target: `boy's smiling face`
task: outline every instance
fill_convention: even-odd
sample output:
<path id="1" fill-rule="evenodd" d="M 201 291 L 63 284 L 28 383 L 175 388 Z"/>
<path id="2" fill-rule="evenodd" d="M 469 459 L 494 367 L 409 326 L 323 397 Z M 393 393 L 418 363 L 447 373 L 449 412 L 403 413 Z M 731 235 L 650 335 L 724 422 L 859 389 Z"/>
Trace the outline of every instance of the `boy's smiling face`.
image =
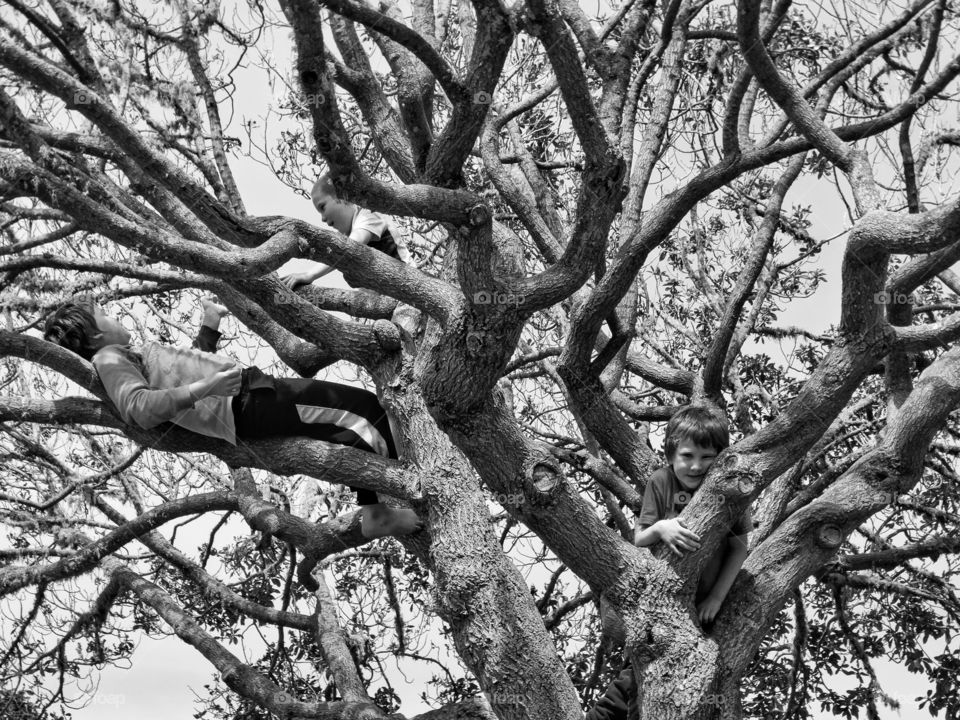
<path id="1" fill-rule="evenodd" d="M 699 445 L 690 440 L 683 440 L 678 444 L 671 462 L 674 471 L 681 485 L 686 489 L 692 491 L 698 489 L 718 453 L 713 447 Z"/>

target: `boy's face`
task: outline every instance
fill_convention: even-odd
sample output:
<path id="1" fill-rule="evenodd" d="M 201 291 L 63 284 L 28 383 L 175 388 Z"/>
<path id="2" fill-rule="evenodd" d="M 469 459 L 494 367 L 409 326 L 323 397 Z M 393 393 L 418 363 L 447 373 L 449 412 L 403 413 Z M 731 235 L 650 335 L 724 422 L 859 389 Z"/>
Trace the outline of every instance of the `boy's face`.
<path id="1" fill-rule="evenodd" d="M 671 462 L 674 471 L 682 486 L 688 490 L 696 490 L 700 485 L 718 453 L 713 447 L 701 446 L 690 440 L 682 440 L 678 445 Z"/>
<path id="2" fill-rule="evenodd" d="M 333 227 L 342 234 L 349 235 L 351 231 L 355 207 L 352 203 L 342 201 L 318 188 L 310 195 L 315 207 L 321 215 L 323 222 Z"/>
<path id="3" fill-rule="evenodd" d="M 97 303 L 92 303 L 90 309 L 93 313 L 98 327 L 102 334 L 101 347 L 112 344 L 125 345 L 129 344 L 131 337 L 130 333 L 120 325 L 118 321 L 109 316 L 104 313 L 102 308 Z"/>

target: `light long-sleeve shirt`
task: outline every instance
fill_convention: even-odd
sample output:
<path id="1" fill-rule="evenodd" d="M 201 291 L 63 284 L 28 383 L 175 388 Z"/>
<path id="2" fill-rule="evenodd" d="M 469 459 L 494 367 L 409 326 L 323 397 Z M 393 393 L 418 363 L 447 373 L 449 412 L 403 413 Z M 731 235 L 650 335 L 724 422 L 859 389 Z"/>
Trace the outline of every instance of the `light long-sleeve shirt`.
<path id="1" fill-rule="evenodd" d="M 214 350 L 220 334 L 203 325 L 192 348 L 174 348 L 154 342 L 135 348 L 128 345 L 109 345 L 102 348 L 91 359 L 107 393 L 125 422 L 149 429 L 168 421 L 196 433 L 225 440 L 236 446 L 236 429 L 231 396 L 210 396 L 199 399 L 190 396 L 187 385 L 236 366 L 235 360 L 216 355 L 204 350 Z"/>

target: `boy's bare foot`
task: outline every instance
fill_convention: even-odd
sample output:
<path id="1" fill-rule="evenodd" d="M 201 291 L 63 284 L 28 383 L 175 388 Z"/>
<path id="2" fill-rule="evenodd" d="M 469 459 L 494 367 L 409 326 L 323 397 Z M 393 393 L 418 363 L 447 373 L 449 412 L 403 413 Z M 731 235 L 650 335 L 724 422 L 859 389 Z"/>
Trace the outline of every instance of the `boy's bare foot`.
<path id="1" fill-rule="evenodd" d="M 218 326 L 220 319 L 229 314 L 229 310 L 223 305 L 217 302 L 215 297 L 211 296 L 206 296 L 201 299 L 201 305 L 203 313 L 203 324 L 216 328 Z"/>
<path id="2" fill-rule="evenodd" d="M 370 539 L 388 536 L 412 534 L 422 529 L 423 523 L 413 510 L 402 508 L 393 508 L 381 503 L 371 505 L 365 505 L 360 508 L 361 532 L 365 538 Z"/>

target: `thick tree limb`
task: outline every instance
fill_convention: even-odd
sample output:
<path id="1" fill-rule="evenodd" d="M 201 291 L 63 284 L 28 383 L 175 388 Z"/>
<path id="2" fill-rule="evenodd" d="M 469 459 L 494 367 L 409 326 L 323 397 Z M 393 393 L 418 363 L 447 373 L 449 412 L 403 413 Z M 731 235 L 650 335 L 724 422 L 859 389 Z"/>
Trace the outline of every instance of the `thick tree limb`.
<path id="1" fill-rule="evenodd" d="M 336 266 L 343 274 L 346 280 L 354 285 L 374 289 L 420 309 L 434 317 L 444 321 L 463 296 L 457 289 L 442 280 L 431 277 L 411 266 L 393 259 L 383 253 L 351 240 L 335 231 L 310 225 L 301 221 L 290 221 L 277 234 L 289 233 L 289 237 L 296 237 L 298 245 L 297 256 Z"/>
<path id="2" fill-rule="evenodd" d="M 400 117 L 388 100 L 370 64 L 370 60 L 357 34 L 354 24 L 335 13 L 330 13 L 329 20 L 334 39 L 350 70 L 356 77 L 348 91 L 353 95 L 370 130 L 376 146 L 391 168 L 404 183 L 410 184 L 416 181 L 417 171 L 411 153 L 410 142 L 405 133 Z"/>
<path id="3" fill-rule="evenodd" d="M 323 31 L 317 6 L 305 0 L 282 0 L 281 5 L 291 21 L 297 48 L 297 72 L 306 95 L 325 99 L 310 105 L 314 138 L 320 151 L 328 162 L 338 183 L 338 194 L 371 210 L 401 216 L 415 216 L 471 226 L 478 201 L 471 192 L 448 190 L 423 184 L 396 187 L 374 180 L 363 171 L 349 146 L 347 133 L 341 121 L 332 82 L 328 74 L 324 50 Z"/>
<path id="4" fill-rule="evenodd" d="M 480 148 L 485 168 L 498 192 L 513 210 L 548 262 L 555 263 L 563 252 L 560 244 L 541 214 L 532 189 L 524 186 L 518 177 L 503 165 L 500 159 L 499 122 L 489 121 L 485 124 L 480 140 Z"/>
<path id="5" fill-rule="evenodd" d="M 853 165 L 850 149 L 816 114 L 797 89 L 783 78 L 766 49 L 760 31 L 760 3 L 747 0 L 741 0 L 738 4 L 738 37 L 743 55 L 761 86 L 787 114 L 797 127 L 812 144 L 842 170 L 846 172 L 852 171 Z"/>
<path id="6" fill-rule="evenodd" d="M 321 581 L 316 592 L 316 609 L 313 619 L 315 636 L 324 659 L 335 680 L 338 691 L 346 702 L 372 702 L 361 679 L 337 618 L 335 601 L 325 581 Z"/>
<path id="7" fill-rule="evenodd" d="M 419 493 L 407 472 L 397 461 L 383 458 L 364 451 L 305 438 L 286 438 L 247 440 L 235 447 L 226 442 L 183 430 L 171 424 L 164 424 L 152 431 L 126 425 L 103 403 L 83 398 L 69 398 L 53 401 L 0 397 L 0 422 L 15 421 L 62 425 L 76 424 L 95 425 L 119 429 L 133 441 L 156 450 L 179 453 L 200 452 L 212 454 L 234 467 L 258 467 L 280 475 L 304 474 L 331 482 L 363 488 L 400 498 L 415 498 Z"/>
<path id="8" fill-rule="evenodd" d="M 467 89 L 460 80 L 456 71 L 442 56 L 429 41 L 412 29 L 388 16 L 364 4 L 347 0 L 321 0 L 321 4 L 343 17 L 363 24 L 371 30 L 389 37 L 410 51 L 431 71 L 452 104 L 468 101 Z"/>
<path id="9" fill-rule="evenodd" d="M 838 559 L 839 567 L 855 571 L 859 570 L 877 568 L 891 568 L 896 567 L 911 559 L 922 558 L 937 558 L 944 554 L 950 555 L 960 552 L 960 539 L 948 536 L 940 536 L 903 546 L 881 551 L 842 556 Z"/>
<path id="10" fill-rule="evenodd" d="M 533 0 L 528 4 L 529 20 L 529 32 L 541 40 L 559 84 L 571 121 L 587 157 L 598 163 L 614 155 L 611 138 L 607 137 L 590 94 L 582 66 L 578 60 L 577 48 L 563 22 L 561 12 L 556 0 Z"/>
<path id="11" fill-rule="evenodd" d="M 514 38 L 514 26 L 501 3 L 486 0 L 472 4 L 477 16 L 476 40 L 470 53 L 465 80 L 468 97 L 454 104 L 449 121 L 430 149 L 424 168 L 424 178 L 428 181 L 444 187 L 460 186 L 463 182 L 461 169 L 473 149 L 489 110 L 493 95 Z"/>

